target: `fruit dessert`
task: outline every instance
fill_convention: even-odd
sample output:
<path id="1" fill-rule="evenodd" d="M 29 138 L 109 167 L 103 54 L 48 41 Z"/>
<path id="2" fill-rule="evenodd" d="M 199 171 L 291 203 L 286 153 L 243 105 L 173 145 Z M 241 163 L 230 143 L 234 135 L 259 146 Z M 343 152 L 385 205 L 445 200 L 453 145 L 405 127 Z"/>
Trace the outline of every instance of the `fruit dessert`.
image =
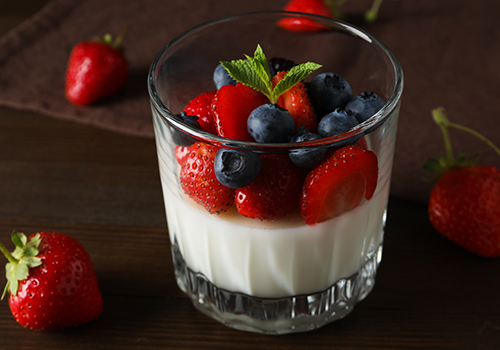
<path id="1" fill-rule="evenodd" d="M 354 276 L 369 259 L 376 259 L 382 242 L 385 208 L 388 197 L 391 151 L 377 153 L 371 149 L 370 136 L 355 131 L 385 105 L 385 101 L 373 92 L 363 92 L 354 96 L 352 86 L 340 75 L 327 72 L 305 79 L 322 66 L 310 62 L 298 64 L 283 58 L 267 58 L 258 45 L 253 57 L 222 62 L 213 70 L 214 89 L 194 97 L 176 117 L 179 121 L 202 131 L 229 139 L 247 142 L 248 147 L 225 147 L 219 142 L 204 142 L 178 129 L 157 138 L 160 169 L 171 241 L 189 269 L 202 274 L 218 288 L 262 298 L 280 298 L 323 291 L 342 279 Z M 276 145 L 277 151 L 255 151 L 259 144 Z M 333 143 L 327 139 L 343 134 Z"/>

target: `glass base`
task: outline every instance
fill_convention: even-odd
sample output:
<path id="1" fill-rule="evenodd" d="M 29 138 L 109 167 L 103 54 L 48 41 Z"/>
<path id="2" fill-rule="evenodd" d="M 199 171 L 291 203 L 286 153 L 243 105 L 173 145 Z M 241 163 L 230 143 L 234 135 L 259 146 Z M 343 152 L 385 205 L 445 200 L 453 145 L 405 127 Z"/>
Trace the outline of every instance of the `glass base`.
<path id="1" fill-rule="evenodd" d="M 308 295 L 300 295 L 282 298 L 260 298 L 244 294 L 227 291 L 219 288 L 212 284 L 203 274 L 197 273 L 188 268 L 179 250 L 176 242 L 173 243 L 172 250 L 176 278 L 179 288 L 188 295 L 197 309 L 212 318 L 232 328 L 245 331 L 268 334 L 283 334 L 310 331 L 342 318 L 349 314 L 357 303 L 365 298 L 373 289 L 376 273 L 382 257 L 382 244 L 369 253 L 365 262 L 359 272 L 349 277 L 338 281 L 326 290 Z"/>

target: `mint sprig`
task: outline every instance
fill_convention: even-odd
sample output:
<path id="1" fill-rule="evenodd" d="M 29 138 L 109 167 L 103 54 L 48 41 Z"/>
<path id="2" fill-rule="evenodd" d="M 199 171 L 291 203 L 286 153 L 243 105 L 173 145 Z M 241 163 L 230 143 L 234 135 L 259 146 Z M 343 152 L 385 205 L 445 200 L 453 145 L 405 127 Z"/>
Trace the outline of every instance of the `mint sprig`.
<path id="1" fill-rule="evenodd" d="M 262 93 L 267 97 L 272 104 L 275 104 L 280 96 L 309 75 L 314 71 L 322 67 L 322 66 L 316 63 L 310 62 L 300 64 L 293 67 L 285 74 L 283 79 L 277 83 L 275 87 L 273 87 L 271 75 L 267 59 L 260 45 L 258 44 L 253 57 L 245 55 L 246 59 L 227 61 L 222 61 L 221 64 L 228 72 L 233 79 L 245 85 L 249 86 Z"/>

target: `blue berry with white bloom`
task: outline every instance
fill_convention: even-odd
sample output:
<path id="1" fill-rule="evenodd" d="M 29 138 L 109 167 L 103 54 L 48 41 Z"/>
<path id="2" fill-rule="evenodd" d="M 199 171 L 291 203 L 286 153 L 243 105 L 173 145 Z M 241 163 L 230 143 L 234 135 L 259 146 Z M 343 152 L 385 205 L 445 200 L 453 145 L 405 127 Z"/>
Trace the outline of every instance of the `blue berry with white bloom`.
<path id="1" fill-rule="evenodd" d="M 295 132 L 295 121 L 289 112 L 285 109 L 277 105 L 269 103 L 266 103 L 254 109 L 250 114 L 247 121 L 247 130 L 254 140 L 260 143 L 287 143 L 294 134 Z"/>
<path id="2" fill-rule="evenodd" d="M 317 146 L 312 146 L 294 149 L 290 150 L 289 156 L 293 163 L 299 167 L 304 168 L 312 168 L 318 166 L 324 159 L 326 154 L 327 148 L 326 146 L 319 145 Z M 308 141 L 312 141 L 321 139 L 321 136 L 315 133 L 310 132 L 306 129 L 302 127 L 298 127 L 297 135 L 290 140 L 291 143 L 299 143 Z M 301 145 L 297 145 L 298 147 Z"/>
<path id="3" fill-rule="evenodd" d="M 312 104 L 319 118 L 339 108 L 344 108 L 345 106 L 353 96 L 352 88 L 348 81 L 338 74 L 332 73 L 323 73 L 316 76 L 311 82 L 308 87 L 308 93 Z"/>
<path id="4" fill-rule="evenodd" d="M 259 155 L 253 152 L 230 149 L 224 149 L 224 148 L 217 151 L 214 161 L 214 169 L 216 177 L 220 183 L 227 187 L 235 189 L 245 187 L 254 181 L 259 175 L 261 167 L 261 159 Z"/>
<path id="5" fill-rule="evenodd" d="M 322 118 L 319 123 L 318 128 L 318 134 L 323 137 L 328 137 L 341 134 L 350 130 L 357 126 L 359 124 L 357 120 L 351 112 L 338 108 L 333 111 Z"/>
<path id="6" fill-rule="evenodd" d="M 213 76 L 213 80 L 217 90 L 221 88 L 222 86 L 227 85 L 235 85 L 236 81 L 231 77 L 226 69 L 220 64 L 218 64 L 214 71 Z"/>
<path id="7" fill-rule="evenodd" d="M 362 93 L 352 98 L 346 105 L 345 109 L 351 111 L 358 121 L 361 123 L 367 120 L 377 112 L 385 105 L 385 101 L 381 97 L 376 94 L 372 92 L 362 92 Z"/>

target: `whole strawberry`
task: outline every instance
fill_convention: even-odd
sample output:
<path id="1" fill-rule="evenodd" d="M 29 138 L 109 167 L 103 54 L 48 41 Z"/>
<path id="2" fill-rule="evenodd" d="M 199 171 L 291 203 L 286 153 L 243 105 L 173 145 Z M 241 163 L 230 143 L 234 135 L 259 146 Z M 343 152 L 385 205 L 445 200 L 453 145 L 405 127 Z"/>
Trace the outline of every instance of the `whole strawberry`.
<path id="1" fill-rule="evenodd" d="M 216 91 L 210 91 L 202 93 L 193 99 L 185 106 L 184 111 L 187 115 L 191 115 L 199 117 L 198 121 L 202 130 L 216 135 L 217 133 L 214 116 L 212 115 L 211 108 L 211 104 L 212 100 L 216 93 Z"/>
<path id="2" fill-rule="evenodd" d="M 317 0 L 290 0 L 283 9 L 284 11 L 308 13 L 321 16 L 333 18 L 335 17 L 334 10 L 335 12 L 338 8 L 335 1 Z M 288 17 L 278 21 L 280 26 L 290 31 L 299 32 L 315 32 L 329 29 L 329 27 L 317 21 L 310 19 L 299 17 Z"/>
<path id="3" fill-rule="evenodd" d="M 438 160 L 429 159 L 424 167 L 428 170 L 437 171 L 438 175 L 430 196 L 428 207 L 429 220 L 435 229 L 444 236 L 469 251 L 484 257 L 500 257 L 500 170 L 492 166 L 480 166 L 475 164 L 475 158 L 469 159 L 462 157 L 454 158 L 447 128 L 454 127 L 473 134 L 486 142 L 500 155 L 500 150 L 488 140 L 473 130 L 457 124 L 449 122 L 443 109 L 438 108 L 433 111 L 434 120 L 442 129 L 446 147 L 446 154 Z"/>
<path id="4" fill-rule="evenodd" d="M 303 82 L 299 82 L 281 95 L 278 99 L 278 105 L 288 110 L 295 122 L 296 129 L 302 127 L 311 132 L 317 132 L 318 123 L 316 115 L 312 106 L 310 100 Z M 272 80 L 274 86 L 283 79 L 286 72 L 282 71 L 277 73 Z"/>
<path id="5" fill-rule="evenodd" d="M 229 188 L 221 184 L 216 177 L 214 166 L 214 162 L 216 154 L 219 148 L 205 143 L 197 142 L 178 154 L 177 161 L 181 163 L 180 178 L 180 183 L 181 187 L 187 195 L 197 203 L 203 206 L 210 214 L 218 214 L 226 211 L 234 204 L 234 189 Z"/>
<path id="6" fill-rule="evenodd" d="M 341 10 L 342 5 L 349 0 L 289 0 L 283 8 L 284 11 L 308 13 L 310 14 L 334 18 L 343 19 L 344 15 Z M 318 21 L 302 17 L 288 17 L 281 19 L 278 23 L 278 25 L 287 30 L 295 32 L 316 32 L 331 29 L 327 26 Z M 373 0 L 372 4 L 369 9 L 364 12 L 364 19 L 368 22 L 374 22 L 377 18 L 379 10 L 383 0 Z"/>
<path id="7" fill-rule="evenodd" d="M 242 215 L 249 218 L 270 221 L 282 218 L 295 211 L 299 208 L 300 192 L 305 175 L 305 171 L 295 166 L 287 155 L 275 154 L 265 154 L 261 156 L 262 161 L 260 175 L 252 183 L 245 187 L 236 190 L 235 197 L 235 201 L 238 212 Z"/>
<path id="8" fill-rule="evenodd" d="M 97 279 L 90 259 L 85 249 L 76 239 L 60 233 L 52 232 L 42 232 L 34 234 L 27 238 L 24 234 L 15 232 L 11 236 L 16 248 L 11 254 L 1 243 L 0 248 L 9 261 L 6 267 L 6 276 L 8 280 L 2 299 L 10 291 L 9 303 L 11 311 L 16 321 L 25 327 L 36 330 L 54 329 L 80 325 L 96 319 L 103 312 L 103 303 Z"/>
<path id="9" fill-rule="evenodd" d="M 103 39 L 83 41 L 77 44 L 73 49 L 69 58 L 66 74 L 66 79 L 65 94 L 67 99 L 75 105 L 84 106 L 92 104 L 97 101 L 115 94 L 123 87 L 127 80 L 129 73 L 129 68 L 128 63 L 123 53 L 121 45 L 124 32 L 114 42 L 109 34 L 105 35 Z"/>

